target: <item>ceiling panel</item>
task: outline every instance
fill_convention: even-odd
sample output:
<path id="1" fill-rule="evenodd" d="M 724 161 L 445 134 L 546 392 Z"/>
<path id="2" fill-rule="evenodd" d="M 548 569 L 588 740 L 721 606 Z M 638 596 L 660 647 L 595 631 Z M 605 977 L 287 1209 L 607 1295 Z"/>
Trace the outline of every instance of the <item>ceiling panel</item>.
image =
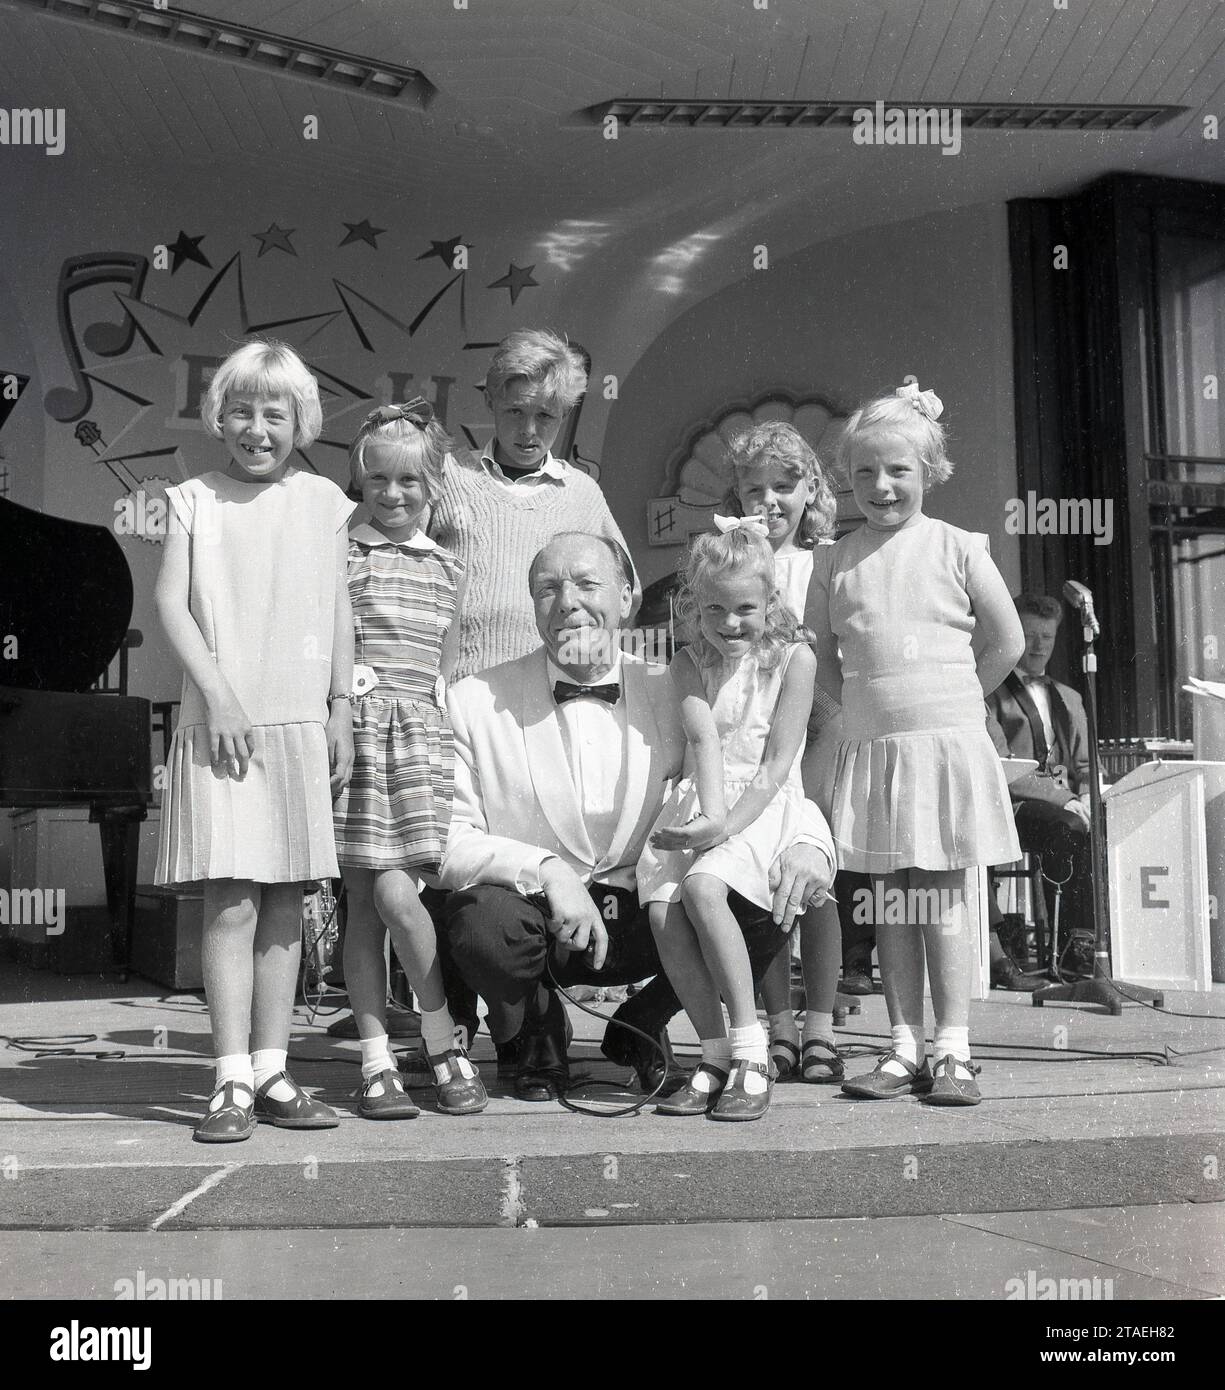
<path id="1" fill-rule="evenodd" d="M 1049 12 L 1024 0 L 993 0 L 972 50 L 969 55 L 954 95 L 967 100 L 980 100 L 990 91 L 986 99 L 1011 99 L 1011 88 L 1007 84 L 1000 90 L 1000 75 L 1009 72 L 1009 56 L 1020 49 L 1019 61 L 1012 66 L 1009 81 L 1013 82 L 1033 50 Z"/>
<path id="2" fill-rule="evenodd" d="M 1152 58 L 1153 53 L 1171 19 L 1171 8 L 1175 9 L 1174 18 L 1182 10 L 1177 0 L 1155 0 L 1134 36 L 1125 46 L 1117 38 L 1114 46 L 1119 50 L 1116 65 L 1102 92 L 1101 100 L 1108 103 L 1129 101 L 1133 90 L 1140 81 Z"/>
<path id="3" fill-rule="evenodd" d="M 1215 21 L 1220 17 L 1221 5 L 1218 0 L 1190 0 L 1178 21 L 1172 25 L 1145 75 L 1149 93 L 1143 100 L 1180 100 L 1187 89 L 1189 76 L 1193 75 L 1206 45 L 1215 46 L 1210 40 L 1222 31 Z M 1178 97 L 1171 98 L 1166 94 L 1176 92 Z"/>
<path id="4" fill-rule="evenodd" d="M 1086 65 L 1081 81 L 1088 98 L 1096 103 L 1110 100 L 1104 93 L 1128 52 L 1142 44 L 1141 31 L 1161 0 L 1135 0 L 1130 4 L 1117 6 L 1109 27 L 1098 50 Z"/>
<path id="5" fill-rule="evenodd" d="M 726 96 L 744 96 L 955 101 L 1157 99 L 1215 109 L 1225 80 L 1225 6 L 1215 0 L 1074 0 L 1064 12 L 1043 0 L 825 0 L 755 10 L 749 0 L 524 0 L 457 11 L 443 0 L 264 0 L 256 12 L 248 0 L 191 0 L 192 10 L 422 69 L 439 90 L 425 112 L 52 17 L 0 0 L 0 73 L 9 103 L 68 106 L 75 149 L 88 153 L 100 181 L 109 163 L 124 158 L 155 170 L 159 161 L 233 164 L 258 202 L 260 172 L 275 167 L 279 181 L 352 205 L 363 196 L 427 197 L 437 206 L 467 207 L 493 190 L 511 218 L 538 216 L 546 228 L 571 215 L 709 217 L 753 193 L 764 211 L 807 204 L 842 222 L 877 213 L 882 193 L 846 132 L 625 132 L 614 142 L 570 119 L 576 109 L 620 95 Z M 960 160 L 939 160 L 922 171 L 946 206 L 997 186 L 1055 187 L 1089 167 L 1172 167 L 1220 178 L 1219 148 L 1180 138 L 1183 122 L 1150 135 L 1078 142 L 1075 137 L 980 135 L 968 138 Z M 302 117 L 320 117 L 320 141 L 302 140 Z M 828 207 L 832 187 L 846 206 Z"/>

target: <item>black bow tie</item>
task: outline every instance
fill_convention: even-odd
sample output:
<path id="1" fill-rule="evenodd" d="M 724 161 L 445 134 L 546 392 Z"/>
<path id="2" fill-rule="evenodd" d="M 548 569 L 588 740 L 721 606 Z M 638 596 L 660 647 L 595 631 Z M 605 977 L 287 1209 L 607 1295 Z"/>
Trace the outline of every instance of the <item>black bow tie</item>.
<path id="1" fill-rule="evenodd" d="M 614 683 L 595 685 L 578 685 L 559 680 L 554 684 L 553 693 L 556 703 L 560 705 L 570 700 L 586 697 L 590 697 L 614 705 L 620 700 L 620 684 Z"/>

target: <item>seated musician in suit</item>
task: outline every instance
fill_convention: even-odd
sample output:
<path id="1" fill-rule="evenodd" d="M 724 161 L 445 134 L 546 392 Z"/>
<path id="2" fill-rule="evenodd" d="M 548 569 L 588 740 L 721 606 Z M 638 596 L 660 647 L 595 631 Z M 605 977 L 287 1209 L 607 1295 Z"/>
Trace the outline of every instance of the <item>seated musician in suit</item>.
<path id="1" fill-rule="evenodd" d="M 686 740 L 668 672 L 619 650 L 618 633 L 632 610 L 632 570 L 622 548 L 602 537 L 567 532 L 553 539 L 532 561 L 528 578 L 542 647 L 458 682 L 447 694 L 457 753 L 455 800 L 441 880 L 448 890 L 447 931 L 451 960 L 486 1001 L 501 1072 L 525 1101 L 553 1099 L 568 1081 L 564 1009 L 546 983 L 548 963 L 560 984 L 652 982 L 618 1009 L 616 1017 L 658 1038 L 681 1005 L 660 965 L 645 909 L 637 901 L 634 870 L 673 777 L 680 773 Z M 779 857 L 772 878 L 774 916 L 733 895 L 731 903 L 746 936 L 756 979 L 786 942 L 785 931 L 833 876 L 834 849 L 820 817 Z M 645 1088 L 655 1078 L 652 1048 L 611 1024 L 602 1045 L 606 1057 L 635 1067 Z"/>
<path id="2" fill-rule="evenodd" d="M 1063 611 L 1057 599 L 1026 592 L 1015 599 L 1027 643 L 1016 668 L 987 700 L 988 709 L 999 723 L 1011 756 L 1037 760 L 1039 769 L 1010 785 L 1021 848 L 1041 855 L 1047 891 L 1049 915 L 1053 921 L 1054 888 L 1050 880 L 1063 880 L 1060 941 L 1069 942 L 1072 933 L 1092 939 L 1093 923 L 1089 873 L 1089 797 L 1090 763 L 1087 722 L 1081 697 L 1072 689 L 1045 674 Z M 1087 966 L 1092 967 L 1091 947 Z"/>

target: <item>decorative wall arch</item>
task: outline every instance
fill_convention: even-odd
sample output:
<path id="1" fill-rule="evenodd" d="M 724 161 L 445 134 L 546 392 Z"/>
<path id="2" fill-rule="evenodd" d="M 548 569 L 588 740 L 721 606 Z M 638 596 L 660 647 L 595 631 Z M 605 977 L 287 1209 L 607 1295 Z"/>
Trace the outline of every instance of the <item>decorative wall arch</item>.
<path id="1" fill-rule="evenodd" d="M 737 436 L 757 424 L 773 420 L 791 424 L 812 447 L 827 470 L 831 467 L 834 450 L 847 414 L 817 394 L 798 394 L 786 389 L 771 389 L 743 402 L 734 403 L 688 430 L 683 444 L 670 457 L 664 470 L 662 494 L 647 501 L 647 538 L 652 547 L 681 546 L 694 533 L 710 529 L 712 513 L 720 506 L 731 482 L 729 446 Z M 850 494 L 835 487 L 840 522 Z"/>

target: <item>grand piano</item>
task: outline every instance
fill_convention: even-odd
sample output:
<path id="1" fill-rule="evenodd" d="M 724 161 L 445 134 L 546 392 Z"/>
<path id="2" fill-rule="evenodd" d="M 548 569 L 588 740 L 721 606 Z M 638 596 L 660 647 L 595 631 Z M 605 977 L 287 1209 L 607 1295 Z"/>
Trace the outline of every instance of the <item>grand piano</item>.
<path id="1" fill-rule="evenodd" d="M 100 832 L 114 968 L 126 977 L 130 959 L 140 825 L 152 800 L 149 701 L 91 689 L 123 646 L 133 610 L 133 581 L 118 541 L 110 530 L 43 514 L 0 498 L 0 808 L 87 807 Z"/>

